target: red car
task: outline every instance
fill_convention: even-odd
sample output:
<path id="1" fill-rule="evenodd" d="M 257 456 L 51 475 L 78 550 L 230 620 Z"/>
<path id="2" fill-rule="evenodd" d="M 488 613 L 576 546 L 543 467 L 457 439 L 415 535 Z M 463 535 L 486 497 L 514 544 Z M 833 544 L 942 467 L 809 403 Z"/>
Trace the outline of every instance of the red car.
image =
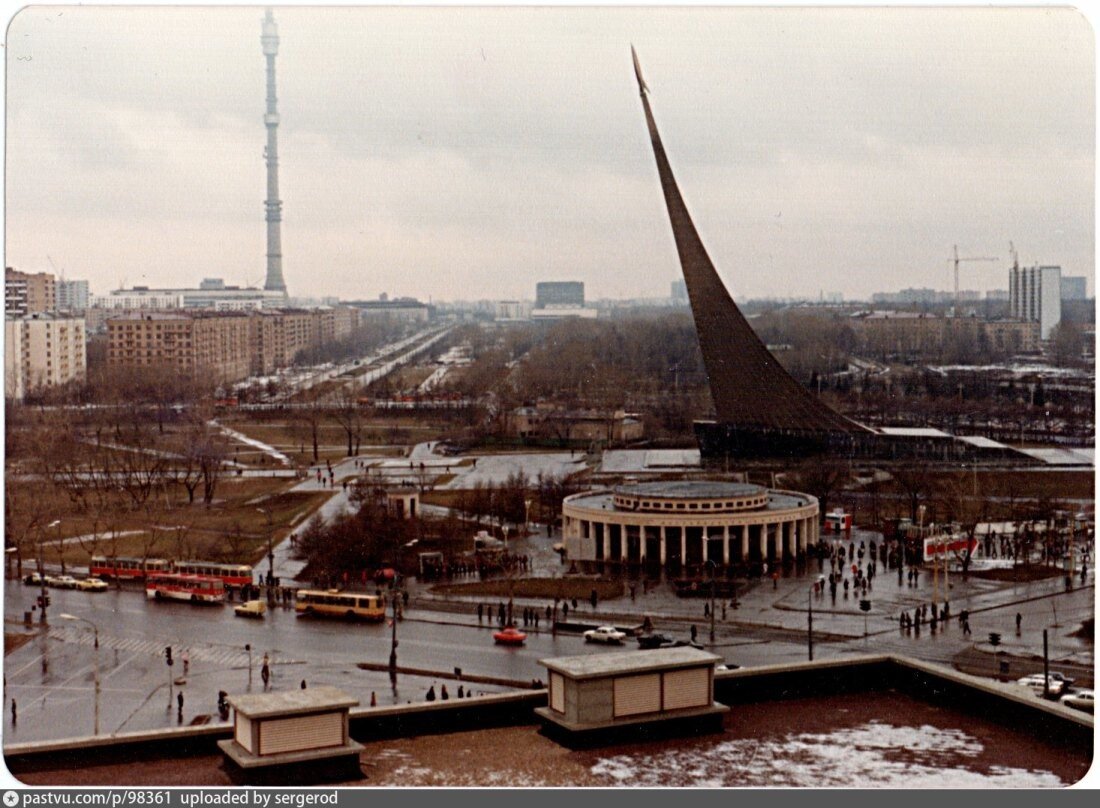
<path id="1" fill-rule="evenodd" d="M 522 645 L 528 636 L 511 625 L 499 631 L 493 634 L 494 639 L 497 644 L 510 645 Z"/>

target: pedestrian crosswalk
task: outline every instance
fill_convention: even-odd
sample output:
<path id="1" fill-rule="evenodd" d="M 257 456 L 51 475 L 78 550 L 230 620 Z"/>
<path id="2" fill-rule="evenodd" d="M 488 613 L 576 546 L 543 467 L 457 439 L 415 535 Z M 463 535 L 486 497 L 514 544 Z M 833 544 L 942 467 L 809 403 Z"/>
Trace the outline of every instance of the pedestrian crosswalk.
<path id="1" fill-rule="evenodd" d="M 249 653 L 243 649 L 211 644 L 198 644 L 190 646 L 174 646 L 173 651 L 180 660 L 185 649 L 191 664 L 200 663 L 208 667 L 246 667 L 249 663 Z M 100 648 L 141 655 L 163 657 L 166 645 L 164 641 L 121 637 L 99 633 Z M 94 636 L 90 631 L 66 627 L 52 627 L 49 633 L 49 639 L 71 644 L 90 647 L 94 646 Z M 270 663 L 274 665 L 300 664 L 305 661 L 282 656 L 277 652 L 268 652 Z M 264 651 L 257 648 L 252 654 L 252 663 L 258 666 L 261 662 Z"/>

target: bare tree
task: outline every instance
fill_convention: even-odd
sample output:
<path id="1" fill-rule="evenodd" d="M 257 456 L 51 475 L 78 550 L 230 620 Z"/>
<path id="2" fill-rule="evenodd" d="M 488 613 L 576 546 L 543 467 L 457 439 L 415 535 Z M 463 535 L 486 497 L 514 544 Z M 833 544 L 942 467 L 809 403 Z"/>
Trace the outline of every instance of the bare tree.
<path id="1" fill-rule="evenodd" d="M 331 413 L 332 417 L 345 433 L 347 444 L 347 456 L 357 456 L 362 438 L 364 420 L 358 394 L 351 384 L 347 384 L 340 388 L 331 398 L 332 408 Z"/>
<path id="2" fill-rule="evenodd" d="M 312 461 L 316 463 L 319 459 L 319 432 L 326 415 L 325 410 L 315 390 L 308 390 L 302 394 L 301 399 L 294 404 L 293 416 L 291 426 L 292 433 L 304 442 L 308 441 L 312 448 Z"/>
<path id="3" fill-rule="evenodd" d="M 821 513 L 827 513 L 829 499 L 846 485 L 850 479 L 848 464 L 841 460 L 821 457 L 805 461 L 792 472 L 785 474 L 785 484 L 796 490 L 810 494 L 818 499 Z"/>

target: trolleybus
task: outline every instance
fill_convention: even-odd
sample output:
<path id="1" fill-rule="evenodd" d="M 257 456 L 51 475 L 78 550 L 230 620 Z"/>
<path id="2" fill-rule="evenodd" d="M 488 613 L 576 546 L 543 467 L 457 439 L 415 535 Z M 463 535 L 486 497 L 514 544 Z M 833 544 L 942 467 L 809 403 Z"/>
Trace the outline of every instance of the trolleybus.
<path id="1" fill-rule="evenodd" d="M 253 569 L 250 565 L 217 563 L 205 561 L 176 561 L 172 566 L 174 572 L 182 574 L 208 576 L 220 578 L 227 585 L 236 587 L 253 583 Z"/>
<path id="2" fill-rule="evenodd" d="M 220 578 L 209 576 L 170 574 L 149 576 L 145 587 L 147 598 L 158 600 L 177 600 L 207 604 L 222 604 L 225 600 L 225 586 Z"/>
<path id="3" fill-rule="evenodd" d="M 109 557 L 93 555 L 89 563 L 89 573 L 90 577 L 129 579 L 144 578 L 151 575 L 171 572 L 171 562 L 165 559 L 155 558 Z"/>

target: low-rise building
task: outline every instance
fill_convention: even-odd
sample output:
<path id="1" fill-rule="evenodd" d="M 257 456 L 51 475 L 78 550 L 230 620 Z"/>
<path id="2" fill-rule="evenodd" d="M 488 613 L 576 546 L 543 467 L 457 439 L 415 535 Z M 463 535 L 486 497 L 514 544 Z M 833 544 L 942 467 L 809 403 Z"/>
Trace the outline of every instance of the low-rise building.
<path id="1" fill-rule="evenodd" d="M 599 568 L 606 564 L 700 569 L 713 561 L 718 568 L 733 565 L 775 563 L 801 556 L 819 537 L 819 504 L 815 497 L 803 493 L 767 489 L 757 485 L 712 481 L 678 481 L 626 484 L 610 490 L 599 490 L 568 496 L 563 503 L 563 533 L 568 559 L 587 567 Z"/>
<path id="2" fill-rule="evenodd" d="M 555 440 L 563 443 L 601 441 L 608 443 L 623 443 L 641 439 L 644 435 L 644 427 L 639 415 L 622 410 L 610 411 L 588 410 L 568 410 L 551 405 L 540 404 L 536 406 L 518 407 L 510 413 L 509 422 L 510 431 L 516 436 L 524 439 Z"/>
<path id="3" fill-rule="evenodd" d="M 935 357 L 942 353 L 949 340 L 965 339 L 971 341 L 975 348 L 986 348 L 1003 354 L 1032 353 L 1039 351 L 1039 323 L 1035 321 L 1012 319 L 985 320 L 973 317 L 943 317 L 920 312 L 881 310 L 855 313 L 847 320 L 860 342 L 860 349 L 874 355 L 899 356 L 916 358 Z"/>
<path id="4" fill-rule="evenodd" d="M 347 304 L 359 310 L 360 320 L 371 319 L 386 319 L 405 322 L 426 322 L 430 320 L 432 315 L 430 306 L 412 298 L 400 298 L 392 300 L 383 297 L 377 300 L 367 301 L 352 301 Z"/>

